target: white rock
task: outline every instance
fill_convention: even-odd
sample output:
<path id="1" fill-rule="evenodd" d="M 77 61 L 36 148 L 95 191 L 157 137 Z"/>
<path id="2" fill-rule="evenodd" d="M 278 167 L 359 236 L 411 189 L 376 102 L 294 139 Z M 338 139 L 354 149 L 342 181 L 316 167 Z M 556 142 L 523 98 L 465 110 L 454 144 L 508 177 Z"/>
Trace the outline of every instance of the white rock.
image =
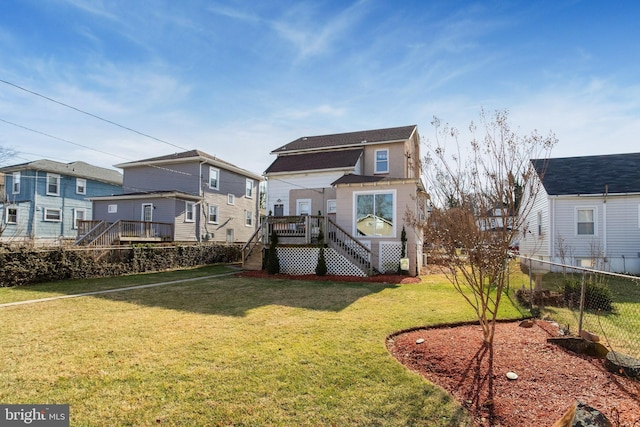
<path id="1" fill-rule="evenodd" d="M 518 376 L 516 373 L 512 372 L 508 372 L 507 371 L 506 376 L 509 380 L 515 380 L 519 377 Z"/>
<path id="2" fill-rule="evenodd" d="M 420 338 L 416 340 L 416 344 L 420 344 L 424 342 L 425 340 L 424 338 Z"/>

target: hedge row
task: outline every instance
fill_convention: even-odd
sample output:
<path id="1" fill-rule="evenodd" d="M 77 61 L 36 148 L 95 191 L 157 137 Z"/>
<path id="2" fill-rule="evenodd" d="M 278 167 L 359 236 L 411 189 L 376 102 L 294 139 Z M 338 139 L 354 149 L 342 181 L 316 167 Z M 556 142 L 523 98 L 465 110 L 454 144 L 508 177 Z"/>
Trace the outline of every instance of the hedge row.
<path id="1" fill-rule="evenodd" d="M 157 246 L 147 245 L 122 248 L 111 248 L 88 250 L 61 248 L 50 250 L 27 248 L 8 249 L 0 247 L 0 287 L 6 287 L 69 279 L 115 276 L 145 272 L 159 271 L 217 263 L 238 262 L 241 258 L 241 250 L 240 246 L 210 244 L 210 245 L 176 246 Z"/>

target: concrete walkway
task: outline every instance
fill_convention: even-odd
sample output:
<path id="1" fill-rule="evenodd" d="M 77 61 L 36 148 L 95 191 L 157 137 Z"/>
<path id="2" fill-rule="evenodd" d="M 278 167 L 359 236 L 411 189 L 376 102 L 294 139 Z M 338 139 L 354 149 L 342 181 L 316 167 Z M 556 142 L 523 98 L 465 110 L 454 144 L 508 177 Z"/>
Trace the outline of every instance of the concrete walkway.
<path id="1" fill-rule="evenodd" d="M 238 274 L 235 272 L 230 272 L 207 276 L 163 282 L 119 288 L 96 291 L 51 297 L 6 303 L 0 304 L 0 308 L 23 305 L 57 300 L 64 299 L 81 297 L 125 291 L 148 288 L 195 281 Z"/>

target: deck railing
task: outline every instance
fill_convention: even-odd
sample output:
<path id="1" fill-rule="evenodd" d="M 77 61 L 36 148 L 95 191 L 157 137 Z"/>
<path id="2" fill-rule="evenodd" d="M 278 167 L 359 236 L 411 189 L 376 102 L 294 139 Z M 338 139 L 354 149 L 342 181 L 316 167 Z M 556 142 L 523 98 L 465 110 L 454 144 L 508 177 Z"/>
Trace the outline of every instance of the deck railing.
<path id="1" fill-rule="evenodd" d="M 141 221 L 119 220 L 114 223 L 109 223 L 104 221 L 100 221 L 82 235 L 79 232 L 88 228 L 90 224 L 79 226 L 78 231 L 79 238 L 76 241 L 76 245 L 108 246 L 119 243 L 123 241 L 133 242 L 140 241 L 173 241 L 172 223 L 166 223 Z M 95 221 L 83 221 L 80 223 L 91 223 Z"/>

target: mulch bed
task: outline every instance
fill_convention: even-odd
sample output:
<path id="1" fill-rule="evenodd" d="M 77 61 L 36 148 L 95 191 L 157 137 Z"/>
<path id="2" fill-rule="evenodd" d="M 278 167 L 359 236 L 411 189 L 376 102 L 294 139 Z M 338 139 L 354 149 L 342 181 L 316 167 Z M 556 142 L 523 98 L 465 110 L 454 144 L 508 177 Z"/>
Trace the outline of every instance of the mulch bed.
<path id="1" fill-rule="evenodd" d="M 494 345 L 493 375 L 488 375 L 488 353 L 482 354 L 482 332 L 478 325 L 470 325 L 413 330 L 390 337 L 387 346 L 392 355 L 401 363 L 452 394 L 469 412 L 477 426 L 550 426 L 561 417 L 566 410 L 578 401 L 598 409 L 616 426 L 640 427 L 640 382 L 609 373 L 604 367 L 603 360 L 570 352 L 546 341 L 547 337 L 560 335 L 557 324 L 537 320 L 533 328 L 521 328 L 517 322 L 497 323 Z M 514 372 L 519 376 L 515 381 L 507 379 L 506 372 Z M 490 379 L 492 383 L 493 395 L 488 392 Z M 422 344 L 415 343 L 419 339 L 425 339 Z"/>

